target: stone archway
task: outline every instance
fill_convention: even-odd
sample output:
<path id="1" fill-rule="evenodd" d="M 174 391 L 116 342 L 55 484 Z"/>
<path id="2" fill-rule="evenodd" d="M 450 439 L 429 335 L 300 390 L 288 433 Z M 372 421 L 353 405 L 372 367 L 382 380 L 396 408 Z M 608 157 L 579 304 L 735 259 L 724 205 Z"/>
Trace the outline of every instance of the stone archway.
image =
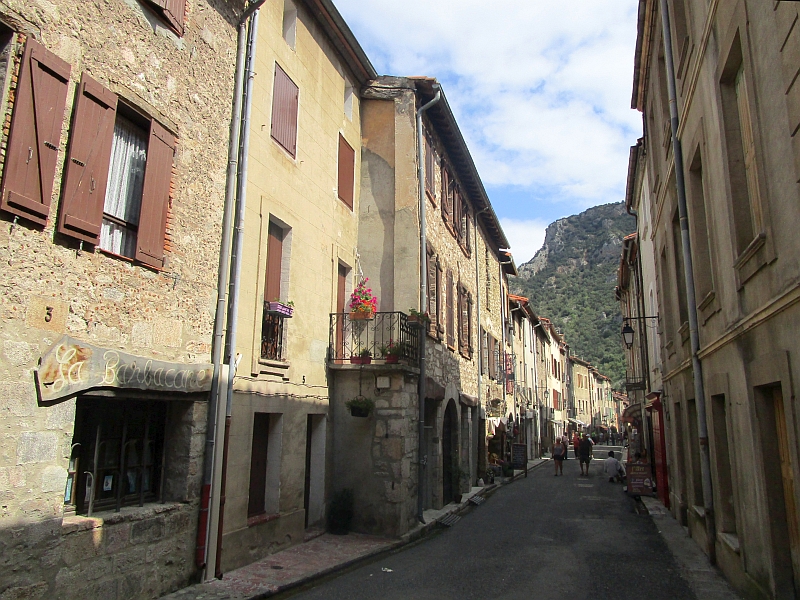
<path id="1" fill-rule="evenodd" d="M 448 403 L 445 411 L 442 426 L 442 494 L 443 504 L 446 505 L 453 501 L 454 495 L 458 490 L 453 467 L 454 461 L 458 460 L 459 432 L 458 410 L 455 401 L 451 399 Z"/>

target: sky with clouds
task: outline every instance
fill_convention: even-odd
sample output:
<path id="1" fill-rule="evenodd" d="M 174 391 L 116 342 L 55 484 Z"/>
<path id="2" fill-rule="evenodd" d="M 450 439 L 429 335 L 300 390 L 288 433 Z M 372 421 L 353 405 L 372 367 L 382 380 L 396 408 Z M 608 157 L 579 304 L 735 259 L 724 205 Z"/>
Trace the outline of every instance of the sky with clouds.
<path id="1" fill-rule="evenodd" d="M 591 206 L 623 200 L 629 148 L 641 134 L 641 115 L 630 108 L 638 0 L 573 0 L 567 3 L 548 0 L 369 0 L 333 0 L 380 74 L 434 76 L 441 82 L 511 245 L 517 264 L 528 261 L 542 244 L 546 225 L 559 218 L 580 212 Z"/>

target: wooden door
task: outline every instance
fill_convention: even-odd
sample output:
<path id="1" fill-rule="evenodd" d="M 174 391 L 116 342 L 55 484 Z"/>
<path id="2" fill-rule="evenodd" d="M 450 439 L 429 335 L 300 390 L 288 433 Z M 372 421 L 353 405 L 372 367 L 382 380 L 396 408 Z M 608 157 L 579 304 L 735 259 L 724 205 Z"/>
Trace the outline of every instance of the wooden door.
<path id="1" fill-rule="evenodd" d="M 781 471 L 787 528 L 789 538 L 795 585 L 796 590 L 800 581 L 800 530 L 796 508 L 794 474 L 791 458 L 782 391 L 779 385 L 773 388 L 773 398 L 777 444 Z"/>

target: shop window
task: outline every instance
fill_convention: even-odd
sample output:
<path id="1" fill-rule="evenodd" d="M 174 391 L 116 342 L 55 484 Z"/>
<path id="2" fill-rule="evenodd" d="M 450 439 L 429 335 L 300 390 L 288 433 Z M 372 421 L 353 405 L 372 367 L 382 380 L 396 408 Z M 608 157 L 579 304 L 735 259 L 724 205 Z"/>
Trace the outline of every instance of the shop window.
<path id="1" fill-rule="evenodd" d="M 123 506 L 139 506 L 163 497 L 164 485 L 164 444 L 167 422 L 167 402 L 82 397 L 77 400 L 75 424 L 64 501 L 68 512 L 74 511 L 83 514 L 112 509 L 118 510 Z"/>

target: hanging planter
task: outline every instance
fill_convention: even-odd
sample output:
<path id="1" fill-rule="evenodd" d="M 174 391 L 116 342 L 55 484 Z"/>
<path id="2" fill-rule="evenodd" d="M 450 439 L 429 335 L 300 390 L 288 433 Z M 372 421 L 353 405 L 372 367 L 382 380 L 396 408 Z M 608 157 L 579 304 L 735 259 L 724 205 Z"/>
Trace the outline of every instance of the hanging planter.
<path id="1" fill-rule="evenodd" d="M 271 315 L 278 316 L 285 318 L 291 318 L 293 314 L 293 303 L 291 302 L 283 303 L 278 301 L 267 302 L 267 313 Z"/>
<path id="2" fill-rule="evenodd" d="M 359 395 L 350 400 L 345 403 L 345 406 L 350 410 L 351 416 L 356 417 L 364 418 L 368 417 L 374 408 L 374 402 L 372 399 Z"/>
<path id="3" fill-rule="evenodd" d="M 351 311 L 350 316 L 351 321 L 368 320 L 372 320 L 374 317 L 374 312 L 370 310 L 357 310 L 355 311 Z"/>
<path id="4" fill-rule="evenodd" d="M 351 320 L 372 320 L 377 309 L 377 299 L 373 294 L 371 288 L 367 287 L 368 278 L 364 278 L 356 287 L 351 294 L 349 305 Z"/>

